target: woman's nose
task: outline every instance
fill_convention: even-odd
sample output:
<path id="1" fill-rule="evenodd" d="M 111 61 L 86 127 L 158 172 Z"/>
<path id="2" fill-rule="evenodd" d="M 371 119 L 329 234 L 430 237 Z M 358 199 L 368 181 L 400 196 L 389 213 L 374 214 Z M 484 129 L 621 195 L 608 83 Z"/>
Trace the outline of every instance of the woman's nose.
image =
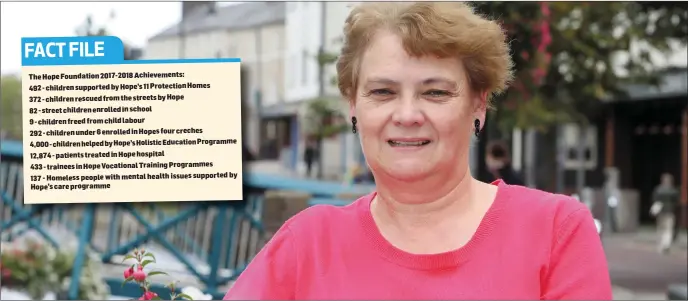
<path id="1" fill-rule="evenodd" d="M 418 100 L 412 97 L 407 97 L 398 99 L 397 106 L 393 114 L 392 119 L 395 124 L 401 126 L 420 126 L 424 124 L 425 118 L 421 108 Z"/>

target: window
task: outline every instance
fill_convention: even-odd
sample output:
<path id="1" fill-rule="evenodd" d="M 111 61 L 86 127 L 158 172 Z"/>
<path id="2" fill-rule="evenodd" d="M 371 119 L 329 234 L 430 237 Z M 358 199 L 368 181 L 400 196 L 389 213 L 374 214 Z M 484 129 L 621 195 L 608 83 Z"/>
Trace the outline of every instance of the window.
<path id="1" fill-rule="evenodd" d="M 576 124 L 568 124 L 563 126 L 562 137 L 563 148 L 565 156 L 564 161 L 564 167 L 567 169 L 577 169 L 581 167 L 585 169 L 594 169 L 597 165 L 597 131 L 596 127 L 589 125 L 582 137 L 582 142 L 579 135 L 581 128 Z M 583 146 L 582 161 L 578 157 L 579 145 Z"/>

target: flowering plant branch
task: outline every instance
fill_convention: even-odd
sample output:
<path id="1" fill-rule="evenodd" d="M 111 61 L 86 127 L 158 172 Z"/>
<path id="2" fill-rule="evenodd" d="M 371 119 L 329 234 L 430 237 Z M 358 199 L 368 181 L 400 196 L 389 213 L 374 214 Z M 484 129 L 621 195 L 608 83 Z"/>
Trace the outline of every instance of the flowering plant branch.
<path id="1" fill-rule="evenodd" d="M 54 247 L 39 240 L 30 238 L 23 238 L 8 242 L 2 242 L 2 247 L 0 251 L 0 278 L 2 286 L 22 293 L 35 300 L 41 300 L 50 294 L 56 294 L 59 298 L 66 295 L 72 281 L 71 276 L 76 256 L 75 250 Z M 102 268 L 99 256 L 94 254 L 92 250 L 88 249 L 82 271 L 82 277 L 76 279 L 79 283 L 78 300 L 102 300 L 109 295 L 109 288 L 103 279 L 101 272 Z"/>
<path id="2" fill-rule="evenodd" d="M 127 260 L 132 259 L 137 262 L 133 264 L 123 272 L 124 280 L 123 285 L 130 282 L 134 282 L 138 284 L 142 291 L 142 296 L 137 299 L 139 300 L 162 300 L 155 292 L 151 291 L 151 286 L 150 277 L 157 275 L 167 275 L 167 273 L 160 271 L 153 271 L 147 272 L 143 269 L 148 265 L 156 262 L 155 256 L 151 252 L 147 252 L 143 249 L 135 249 L 133 253 L 125 256 L 123 262 Z M 165 286 L 170 290 L 170 300 L 193 300 L 191 297 L 183 293 L 176 293 L 175 283 L 173 282 Z"/>

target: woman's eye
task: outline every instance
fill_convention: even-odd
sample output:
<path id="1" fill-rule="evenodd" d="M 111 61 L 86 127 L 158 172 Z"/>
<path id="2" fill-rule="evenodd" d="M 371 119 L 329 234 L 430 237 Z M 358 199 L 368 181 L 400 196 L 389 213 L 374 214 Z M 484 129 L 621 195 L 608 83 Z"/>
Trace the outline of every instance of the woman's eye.
<path id="1" fill-rule="evenodd" d="M 439 90 L 431 90 L 424 93 L 424 95 L 427 95 L 433 97 L 444 97 L 449 95 L 451 94 L 447 91 Z"/>
<path id="2" fill-rule="evenodd" d="M 369 92 L 371 93 L 369 94 L 374 95 L 385 96 L 392 95 L 393 93 L 391 90 L 387 89 L 376 89 Z"/>

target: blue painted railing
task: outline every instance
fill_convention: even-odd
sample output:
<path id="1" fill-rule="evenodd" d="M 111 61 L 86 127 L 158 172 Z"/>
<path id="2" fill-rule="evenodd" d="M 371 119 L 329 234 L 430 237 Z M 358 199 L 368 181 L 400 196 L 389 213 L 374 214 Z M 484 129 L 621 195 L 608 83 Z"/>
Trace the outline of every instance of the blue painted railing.
<path id="1" fill-rule="evenodd" d="M 240 274 L 263 244 L 266 238 L 262 218 L 265 191 L 274 190 L 300 191 L 310 195 L 310 204 L 330 204 L 339 205 L 350 203 L 350 199 L 341 200 L 336 197 L 343 195 L 353 196 L 362 195 L 372 190 L 371 186 L 345 186 L 339 183 L 297 179 L 279 175 L 248 173 L 244 174 L 245 194 L 244 201 L 212 202 L 154 203 L 137 204 L 127 203 L 99 204 L 23 205 L 22 160 L 21 143 L 14 141 L 0 141 L 0 220 L 2 241 L 11 241 L 30 230 L 39 235 L 47 242 L 59 248 L 64 242 L 65 237 L 57 237 L 54 230 L 59 229 L 75 239 L 77 253 L 71 279 L 80 279 L 83 264 L 89 250 L 94 250 L 105 264 L 120 264 L 124 255 L 136 248 L 155 248 L 156 252 L 164 252 L 171 263 L 163 263 L 158 253 L 158 266 L 162 266 L 172 279 L 158 278 L 162 283 L 156 283 L 154 290 L 161 294 L 164 282 L 177 279 L 183 285 L 194 285 L 217 299 L 222 297 L 229 283 Z M 116 266 L 105 276 L 112 295 L 135 297 L 141 294 L 135 285 L 122 285 L 121 275 L 126 266 Z M 66 297 L 72 300 L 79 299 L 79 281 L 72 281 Z"/>

